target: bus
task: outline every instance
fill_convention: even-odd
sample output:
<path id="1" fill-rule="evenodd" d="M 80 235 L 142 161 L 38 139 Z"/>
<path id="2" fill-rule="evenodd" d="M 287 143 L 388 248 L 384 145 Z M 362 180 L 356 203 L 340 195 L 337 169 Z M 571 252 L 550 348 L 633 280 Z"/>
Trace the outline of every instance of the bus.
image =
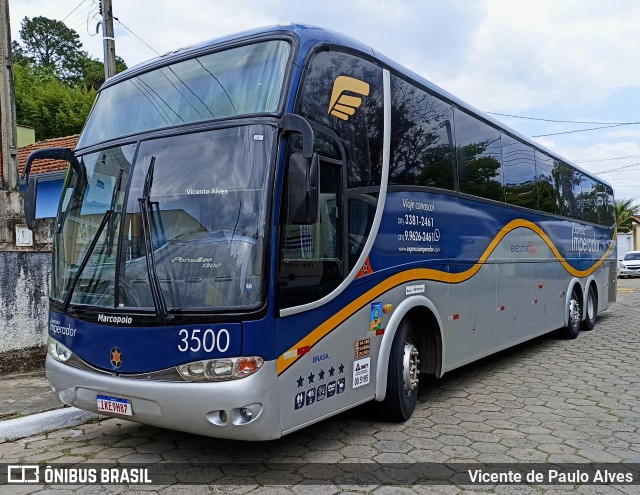
<path id="1" fill-rule="evenodd" d="M 33 160 L 51 156 L 70 161 L 54 228 L 46 374 L 56 395 L 68 405 L 105 415 L 212 437 L 246 440 L 272 440 L 371 400 L 385 419 L 406 422 L 415 408 L 421 375 L 441 376 L 458 367 L 557 329 L 570 339 L 595 326 L 596 317 L 616 299 L 615 218 L 611 186 L 359 42 L 322 28 L 292 24 L 251 31 L 172 52 L 109 78 L 101 88 L 75 151 L 57 148 L 35 152 L 24 169 L 27 176 Z M 32 224 L 37 182 L 29 178 L 24 212 Z"/>

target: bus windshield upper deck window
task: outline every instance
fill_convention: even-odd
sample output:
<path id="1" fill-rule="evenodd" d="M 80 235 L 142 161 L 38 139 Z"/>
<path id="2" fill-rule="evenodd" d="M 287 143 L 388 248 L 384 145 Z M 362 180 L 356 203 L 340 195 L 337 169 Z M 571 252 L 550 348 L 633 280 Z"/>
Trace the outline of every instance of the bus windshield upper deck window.
<path id="1" fill-rule="evenodd" d="M 122 136 L 153 129 L 239 115 L 276 112 L 280 101 L 291 44 L 282 40 L 273 40 L 238 47 L 201 56 L 156 69 L 120 82 L 101 91 L 78 144 L 79 148 Z"/>

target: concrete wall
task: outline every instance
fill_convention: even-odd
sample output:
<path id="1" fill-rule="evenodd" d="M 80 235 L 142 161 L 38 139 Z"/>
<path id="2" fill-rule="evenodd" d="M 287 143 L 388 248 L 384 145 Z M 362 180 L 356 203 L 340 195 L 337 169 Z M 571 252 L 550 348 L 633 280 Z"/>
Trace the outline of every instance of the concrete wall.
<path id="1" fill-rule="evenodd" d="M 18 149 L 36 143 L 35 136 L 35 129 L 30 127 L 23 126 L 17 125 L 17 141 Z"/>
<path id="2" fill-rule="evenodd" d="M 5 352 L 41 346 L 46 343 L 49 288 L 51 269 L 51 248 L 54 220 L 50 218 L 37 220 L 33 230 L 34 245 L 27 247 L 16 247 L 16 226 L 25 223 L 22 215 L 23 203 L 22 196 L 15 192 L 0 191 L 0 355 Z"/>
<path id="3" fill-rule="evenodd" d="M 46 344 L 49 288 L 51 269 L 51 254 L 46 252 L 33 253 L 15 252 L 0 252 L 0 352 L 23 349 Z"/>

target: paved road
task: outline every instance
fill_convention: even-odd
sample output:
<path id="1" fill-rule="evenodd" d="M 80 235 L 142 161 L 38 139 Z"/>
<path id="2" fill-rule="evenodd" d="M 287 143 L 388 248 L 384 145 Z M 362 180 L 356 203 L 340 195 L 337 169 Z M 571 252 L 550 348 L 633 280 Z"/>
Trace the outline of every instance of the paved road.
<path id="1" fill-rule="evenodd" d="M 166 462 L 190 463 L 239 461 L 318 463 L 318 469 L 299 468 L 289 479 L 332 479 L 332 463 L 354 463 L 372 460 L 382 463 L 449 462 L 640 463 L 640 280 L 619 281 L 618 303 L 600 316 L 594 332 L 583 332 L 575 342 L 544 337 L 453 372 L 438 381 L 422 382 L 419 403 L 412 419 L 403 425 L 378 422 L 367 407 L 358 408 L 276 441 L 260 443 L 244 443 L 209 439 L 111 419 L 0 445 L 0 462 L 44 463 L 53 462 L 141 462 L 147 464 Z M 347 477 L 319 486 L 269 485 L 279 478 L 277 469 L 252 477 L 243 476 L 241 484 L 220 486 L 146 487 L 159 493 L 250 493 L 310 493 L 331 494 L 340 492 L 411 493 L 458 493 L 462 488 L 451 486 L 380 486 L 359 484 Z M 508 493 L 566 493 L 569 489 L 582 493 L 640 493 L 640 486 L 600 486 L 510 487 L 485 485 L 471 488 L 475 492 Z M 206 473 L 186 470 L 178 479 L 213 483 L 223 474 L 213 469 Z M 54 487 L 85 493 L 118 493 L 128 491 L 126 486 L 100 488 Z M 16 493 L 36 493 L 44 487 L 13 487 Z"/>

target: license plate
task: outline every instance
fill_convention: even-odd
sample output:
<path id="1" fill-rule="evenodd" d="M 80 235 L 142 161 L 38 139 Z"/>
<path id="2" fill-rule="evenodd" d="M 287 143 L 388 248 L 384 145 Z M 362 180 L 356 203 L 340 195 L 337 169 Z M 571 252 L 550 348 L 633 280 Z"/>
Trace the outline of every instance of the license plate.
<path id="1" fill-rule="evenodd" d="M 97 395 L 97 407 L 98 411 L 112 413 L 129 416 L 133 416 L 132 408 L 130 400 L 116 397 Z"/>

